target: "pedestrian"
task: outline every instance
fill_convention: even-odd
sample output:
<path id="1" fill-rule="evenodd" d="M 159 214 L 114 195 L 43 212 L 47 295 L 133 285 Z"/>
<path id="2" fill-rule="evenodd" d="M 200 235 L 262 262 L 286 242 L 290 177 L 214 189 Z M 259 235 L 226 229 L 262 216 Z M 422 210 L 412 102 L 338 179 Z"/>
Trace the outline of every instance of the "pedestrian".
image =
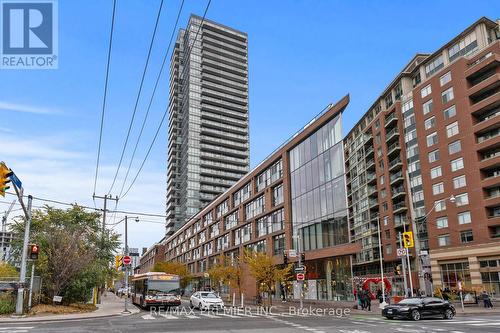
<path id="1" fill-rule="evenodd" d="M 376 296 L 379 301 L 379 303 L 382 303 L 383 301 L 382 293 L 381 289 L 378 289 L 377 292 L 377 296 Z"/>
<path id="2" fill-rule="evenodd" d="M 491 308 L 493 307 L 492 304 L 489 294 L 485 291 L 483 291 L 482 295 L 483 303 L 485 308 Z"/>
<path id="3" fill-rule="evenodd" d="M 371 297 L 369 292 L 367 291 L 366 290 L 365 297 L 365 308 L 369 309 L 367 310 L 370 311 L 371 311 Z"/>
<path id="4" fill-rule="evenodd" d="M 364 295 L 363 291 L 360 291 L 358 294 L 358 302 L 359 306 L 361 309 L 362 310 L 366 309 L 365 308 Z"/>

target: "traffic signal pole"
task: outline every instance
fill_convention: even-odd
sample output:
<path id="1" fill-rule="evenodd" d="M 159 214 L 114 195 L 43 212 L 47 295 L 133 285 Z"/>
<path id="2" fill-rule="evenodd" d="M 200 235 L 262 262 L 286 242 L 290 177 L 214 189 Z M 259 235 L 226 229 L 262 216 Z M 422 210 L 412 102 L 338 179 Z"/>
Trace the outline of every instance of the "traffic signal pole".
<path id="1" fill-rule="evenodd" d="M 405 256 L 402 256 L 401 259 L 401 264 L 403 273 L 404 291 L 403 293 L 406 298 L 406 291 L 408 287 L 406 273 L 406 269 Z M 400 248 L 403 248 L 403 245 L 401 232 L 399 232 L 399 240 Z"/>
<path id="2" fill-rule="evenodd" d="M 129 272 L 129 266 L 131 265 L 124 265 L 125 271 L 125 281 L 126 295 L 124 305 L 124 310 L 122 313 L 126 314 L 131 312 L 128 309 L 129 286 L 128 282 Z M 124 256 L 128 256 L 129 255 L 128 244 L 128 218 L 129 217 L 125 216 L 125 222 L 124 220 L 125 226 L 125 249 L 124 253 L 125 252 Z"/>
<path id="3" fill-rule="evenodd" d="M 31 215 L 32 202 L 33 198 L 30 194 L 28 197 L 28 204 L 26 209 L 22 200 L 22 196 L 20 195 L 19 190 L 14 184 L 15 191 L 26 215 L 26 219 L 24 237 L 22 252 L 20 272 L 19 285 L 17 293 L 16 310 L 16 316 L 23 316 L 24 292 L 26 280 L 26 271 L 27 257 L 29 238 L 30 233 Z"/>

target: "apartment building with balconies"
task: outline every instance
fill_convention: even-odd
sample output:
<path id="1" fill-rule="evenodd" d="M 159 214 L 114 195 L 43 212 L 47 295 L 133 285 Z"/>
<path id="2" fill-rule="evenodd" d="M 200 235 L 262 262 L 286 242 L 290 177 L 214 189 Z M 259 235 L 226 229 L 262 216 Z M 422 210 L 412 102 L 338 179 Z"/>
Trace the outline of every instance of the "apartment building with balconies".
<path id="1" fill-rule="evenodd" d="M 382 93 L 369 110 L 345 138 L 347 189 L 352 241 L 361 241 L 362 249 L 353 262 L 353 275 L 360 278 L 380 275 L 378 239 L 381 239 L 385 273 L 393 283 L 393 292 L 398 293 L 404 288 L 402 276 L 395 274 L 394 267 L 405 262 L 396 256 L 396 249 L 400 247 L 398 236 L 401 231 L 414 231 L 416 246 L 410 253 L 413 286 L 430 293 L 433 287 L 456 289 L 460 280 L 465 288 L 500 292 L 498 263 L 500 259 L 500 165 L 499 153 L 500 149 L 500 80 L 500 34 L 498 23 L 483 17 L 432 54 L 417 54 Z"/>
<path id="2" fill-rule="evenodd" d="M 201 209 L 226 190 L 249 171 L 248 99 L 248 76 L 247 35 L 237 30 L 197 16 L 191 15 L 186 29 L 180 29 L 172 55 L 170 67 L 170 88 L 166 214 L 166 234 L 170 235 Z"/>

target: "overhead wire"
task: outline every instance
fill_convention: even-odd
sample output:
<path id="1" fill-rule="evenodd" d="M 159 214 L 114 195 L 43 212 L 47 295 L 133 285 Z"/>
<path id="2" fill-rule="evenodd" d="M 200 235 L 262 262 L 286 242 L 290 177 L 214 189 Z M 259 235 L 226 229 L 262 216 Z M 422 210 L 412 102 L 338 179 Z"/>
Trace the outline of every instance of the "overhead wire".
<path id="1" fill-rule="evenodd" d="M 121 198 L 133 161 L 141 138 L 144 130 L 147 119 L 149 115 L 153 100 L 156 93 L 159 82 L 162 75 L 165 64 L 168 57 L 174 36 L 177 29 L 178 22 L 184 5 L 185 0 L 182 0 L 178 11 L 177 16 L 172 32 L 168 46 L 166 51 L 159 71 L 156 80 L 148 105 L 147 110 L 144 117 L 139 135 L 136 141 L 134 149 L 127 170 L 125 177 L 120 190 L 119 197 Z"/>
<path id="2" fill-rule="evenodd" d="M 161 0 L 160 3 L 157 14 L 153 32 L 152 34 L 147 56 L 145 64 L 143 70 L 139 88 L 136 98 L 131 120 L 130 121 L 125 141 L 122 150 L 120 158 L 119 163 L 114 176 L 113 181 L 108 192 L 110 194 L 115 184 L 117 177 L 119 173 L 130 135 L 131 131 L 134 121 L 144 82 L 147 71 L 154 42 L 162 10 L 164 0 Z"/>
<path id="3" fill-rule="evenodd" d="M 115 20 L 116 4 L 116 0 L 113 0 L 112 16 L 110 33 L 109 38 L 109 42 L 107 59 L 105 81 L 103 99 L 102 106 L 100 126 L 98 146 L 96 165 L 95 175 L 94 180 L 93 194 L 95 195 L 97 185 L 98 173 L 100 161 L 101 148 L 102 142 L 103 132 L 105 113 L 107 96 L 108 88 L 108 84 L 110 68 L 113 36 Z M 94 200 L 94 207 L 95 205 L 95 198 Z"/>
<path id="4" fill-rule="evenodd" d="M 155 143 L 159 133 L 163 125 L 165 119 L 168 112 L 168 104 L 161 119 L 161 120 L 157 128 L 155 135 L 139 168 L 133 180 L 125 192 L 121 197 L 122 198 L 126 196 L 135 183 L 143 168 L 148 158 Z M 188 51 L 187 57 L 188 59 L 195 44 L 202 26 L 204 22 L 206 15 L 211 3 L 211 0 L 208 0 L 202 19 L 197 31 L 191 47 Z M 186 70 L 187 66 L 185 66 L 182 73 Z"/>

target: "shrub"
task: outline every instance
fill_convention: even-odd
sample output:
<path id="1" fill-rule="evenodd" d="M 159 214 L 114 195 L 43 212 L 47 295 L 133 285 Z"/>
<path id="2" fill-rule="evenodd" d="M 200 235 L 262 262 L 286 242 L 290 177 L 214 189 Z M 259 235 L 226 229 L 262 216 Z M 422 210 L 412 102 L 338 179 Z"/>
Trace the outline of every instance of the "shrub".
<path id="1" fill-rule="evenodd" d="M 13 293 L 3 292 L 5 293 L 0 293 L 0 315 L 3 314 L 9 314 L 14 312 L 15 310 L 15 298 Z"/>

